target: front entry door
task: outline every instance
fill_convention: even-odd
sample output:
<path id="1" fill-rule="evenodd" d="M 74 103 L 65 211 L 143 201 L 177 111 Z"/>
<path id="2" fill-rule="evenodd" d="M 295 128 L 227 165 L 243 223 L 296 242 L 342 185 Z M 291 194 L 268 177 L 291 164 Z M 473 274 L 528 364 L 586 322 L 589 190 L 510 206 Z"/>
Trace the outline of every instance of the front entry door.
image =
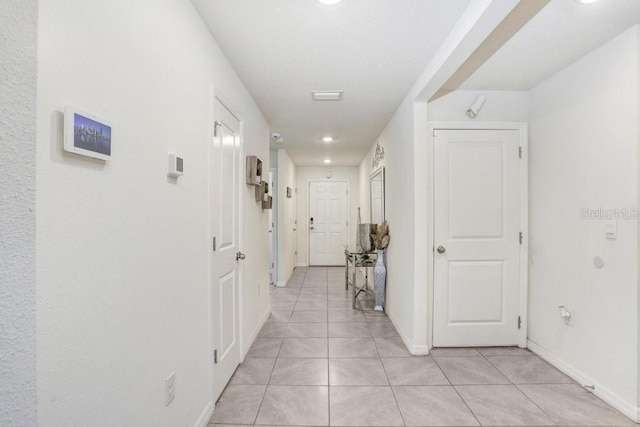
<path id="1" fill-rule="evenodd" d="M 323 181 L 321 182 L 311 182 L 309 186 L 309 264 L 313 266 L 331 266 L 344 265 L 344 247 L 347 243 L 348 226 L 347 211 L 348 202 L 347 197 L 347 182 L 333 181 Z"/>
<path id="2" fill-rule="evenodd" d="M 435 198 L 434 265 L 434 322 L 433 341 L 435 347 L 476 346 L 506 346 L 518 344 L 519 311 L 520 199 L 520 187 L 519 130 L 437 130 L 434 140 L 434 194 Z"/>
<path id="3" fill-rule="evenodd" d="M 239 235 L 239 224 L 241 219 L 239 198 L 241 194 L 239 186 L 240 168 L 240 122 L 216 99 L 214 114 L 216 120 L 211 161 L 211 206 L 213 239 L 215 238 L 215 249 L 212 253 L 212 291 L 210 295 L 212 299 L 213 353 L 213 397 L 216 401 L 240 362 L 240 324 L 239 319 L 240 269 L 236 254 L 240 250 Z"/>

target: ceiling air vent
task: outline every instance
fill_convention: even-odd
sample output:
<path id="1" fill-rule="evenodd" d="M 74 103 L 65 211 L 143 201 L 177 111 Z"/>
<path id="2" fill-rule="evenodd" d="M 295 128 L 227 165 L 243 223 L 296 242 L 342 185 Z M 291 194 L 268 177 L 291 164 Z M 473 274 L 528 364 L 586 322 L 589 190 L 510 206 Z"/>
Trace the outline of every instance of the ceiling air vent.
<path id="1" fill-rule="evenodd" d="M 338 101 L 342 100 L 343 90 L 333 90 L 331 91 L 312 91 L 311 93 L 313 101 Z"/>

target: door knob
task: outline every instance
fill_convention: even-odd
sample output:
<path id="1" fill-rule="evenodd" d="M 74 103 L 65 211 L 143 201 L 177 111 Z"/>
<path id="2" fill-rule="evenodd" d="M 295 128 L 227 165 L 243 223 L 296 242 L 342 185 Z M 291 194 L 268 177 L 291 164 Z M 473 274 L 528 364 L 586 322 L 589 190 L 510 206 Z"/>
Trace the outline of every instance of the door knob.
<path id="1" fill-rule="evenodd" d="M 440 246 L 437 247 L 437 252 L 440 254 L 442 254 L 446 252 L 446 251 L 445 247 L 440 245 Z"/>
<path id="2" fill-rule="evenodd" d="M 244 260 L 246 257 L 246 255 L 239 251 L 236 254 L 236 260 Z"/>

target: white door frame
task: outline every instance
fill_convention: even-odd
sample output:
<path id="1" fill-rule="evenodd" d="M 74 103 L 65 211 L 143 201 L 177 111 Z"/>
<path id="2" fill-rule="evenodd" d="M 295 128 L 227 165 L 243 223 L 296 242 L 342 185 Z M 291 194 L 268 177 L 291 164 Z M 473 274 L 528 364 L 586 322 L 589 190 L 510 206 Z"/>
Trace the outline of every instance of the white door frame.
<path id="1" fill-rule="evenodd" d="M 216 118 L 214 113 L 216 100 L 222 104 L 238 121 L 240 125 L 239 136 L 239 151 L 238 168 L 240 193 L 238 200 L 238 242 L 241 246 L 243 242 L 243 197 L 244 193 L 243 188 L 245 170 L 244 157 L 244 145 L 245 123 L 238 111 L 224 96 L 216 93 L 211 88 L 210 95 L 210 102 L 208 150 L 209 157 L 208 162 L 208 233 L 206 245 L 207 255 L 207 281 L 209 336 L 209 351 L 215 347 L 215 330 L 216 326 L 213 302 L 214 291 L 213 286 L 215 274 L 212 257 L 214 231 L 215 227 L 212 213 L 214 206 L 212 195 L 213 181 L 213 171 L 211 162 Z M 244 280 L 244 263 L 239 263 L 238 272 L 238 305 L 239 309 L 238 318 L 238 334 L 240 363 L 244 360 L 245 356 L 244 352 L 243 319 L 244 308 L 243 304 Z M 213 405 L 216 403 L 213 398 L 215 391 L 214 357 L 211 352 L 208 357 L 210 370 L 209 375 L 210 381 L 209 390 Z"/>
<path id="2" fill-rule="evenodd" d="M 269 183 L 273 198 L 271 211 L 272 215 L 272 221 L 273 225 L 271 226 L 272 232 L 272 246 L 271 250 L 273 251 L 273 284 L 277 286 L 278 280 L 278 209 L 278 168 L 271 167 L 268 172 L 272 175 L 273 184 Z"/>
<path id="3" fill-rule="evenodd" d="M 347 223 L 347 245 L 350 237 L 350 230 L 351 226 L 350 217 L 350 205 L 351 200 L 350 181 L 347 179 L 336 179 L 338 180 L 330 179 L 313 179 L 307 181 L 306 187 L 307 191 L 306 204 L 306 216 L 304 220 L 304 225 L 306 228 L 307 244 L 307 248 L 306 265 L 310 267 L 310 230 L 309 226 L 310 210 L 310 186 L 312 182 L 345 182 L 347 186 L 347 201 L 346 199 L 347 207 L 346 211 Z"/>
<path id="4" fill-rule="evenodd" d="M 520 246 L 519 263 L 520 261 L 519 311 L 522 323 L 518 335 L 518 347 L 527 348 L 528 300 L 528 207 L 529 203 L 528 186 L 528 124 L 524 122 L 429 122 L 429 158 L 427 159 L 428 167 L 430 171 L 426 185 L 428 186 L 428 199 L 430 203 L 428 223 L 428 244 L 434 248 L 435 244 L 435 193 L 434 189 L 435 177 L 434 168 L 435 156 L 434 131 L 439 130 L 515 130 L 519 131 L 522 150 L 522 159 L 520 163 L 520 228 L 523 233 L 523 240 Z M 428 319 L 428 330 L 427 344 L 429 349 L 433 348 L 434 310 L 434 275 L 435 255 L 433 249 L 428 256 L 428 267 L 429 273 L 427 279 L 428 306 L 431 310 Z"/>

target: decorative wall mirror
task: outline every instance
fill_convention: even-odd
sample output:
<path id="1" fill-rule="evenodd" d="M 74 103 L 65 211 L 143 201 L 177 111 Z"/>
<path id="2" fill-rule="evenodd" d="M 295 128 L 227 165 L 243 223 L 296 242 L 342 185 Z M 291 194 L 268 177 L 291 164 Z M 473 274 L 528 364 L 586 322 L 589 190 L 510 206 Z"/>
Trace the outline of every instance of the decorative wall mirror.
<path id="1" fill-rule="evenodd" d="M 370 193 L 371 215 L 371 223 L 376 224 L 380 224 L 384 222 L 385 218 L 385 168 L 383 167 L 373 173 L 370 178 Z"/>

